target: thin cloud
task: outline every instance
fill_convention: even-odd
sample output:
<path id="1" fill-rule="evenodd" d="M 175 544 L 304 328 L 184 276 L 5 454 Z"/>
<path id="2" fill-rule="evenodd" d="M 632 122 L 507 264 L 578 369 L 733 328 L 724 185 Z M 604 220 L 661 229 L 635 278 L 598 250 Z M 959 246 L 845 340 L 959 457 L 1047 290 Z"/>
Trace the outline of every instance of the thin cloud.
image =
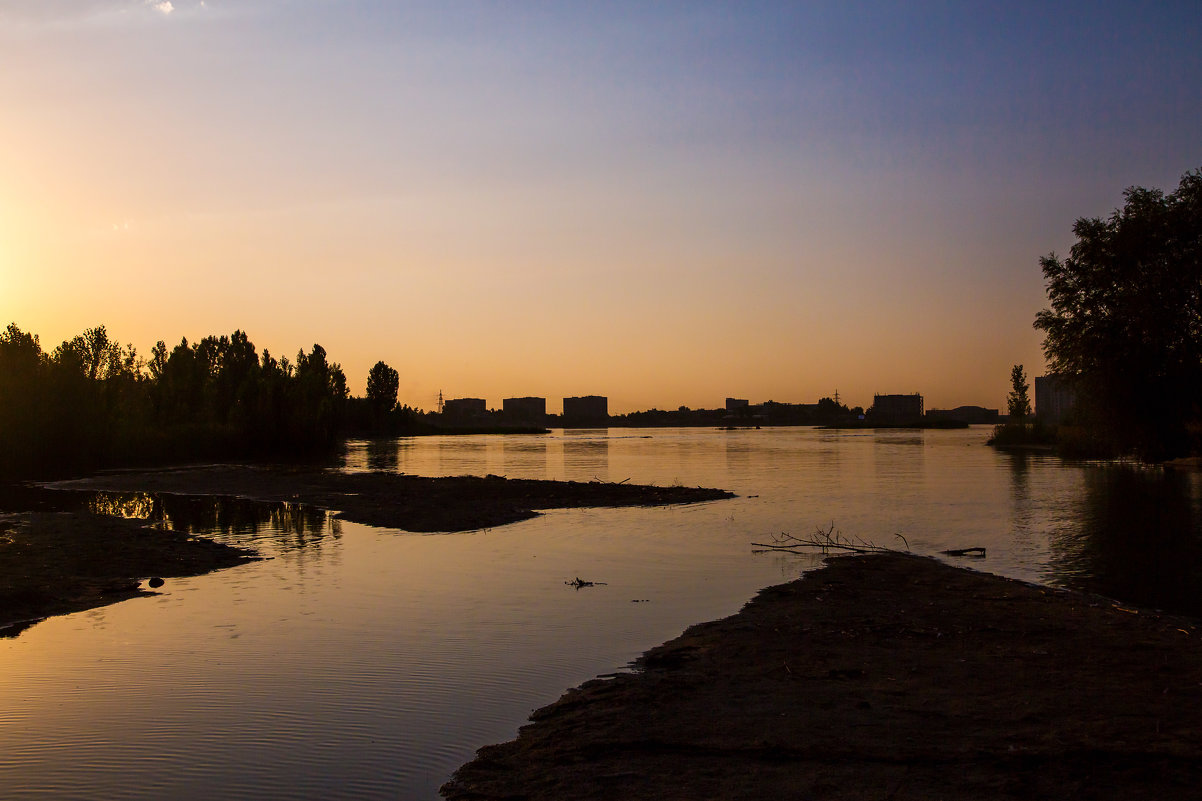
<path id="1" fill-rule="evenodd" d="M 0 29 L 6 25 L 27 27 L 70 26 L 85 24 L 127 23 L 153 16 L 188 16 L 199 13 L 212 13 L 214 5 L 203 0 L 35 0 L 0 0 Z"/>

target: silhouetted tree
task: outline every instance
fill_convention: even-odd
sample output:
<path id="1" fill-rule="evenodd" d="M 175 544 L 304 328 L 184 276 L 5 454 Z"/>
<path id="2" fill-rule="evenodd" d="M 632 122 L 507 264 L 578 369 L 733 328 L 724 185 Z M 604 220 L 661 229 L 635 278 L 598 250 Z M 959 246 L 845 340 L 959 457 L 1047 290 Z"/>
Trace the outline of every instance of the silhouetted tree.
<path id="1" fill-rule="evenodd" d="M 295 376 L 293 380 L 293 392 L 291 414 L 291 434 L 303 437 L 307 435 L 313 437 L 313 444 L 322 445 L 332 444 L 337 434 L 348 393 L 345 376 L 338 363 L 328 364 L 325 349 L 315 343 L 310 353 L 298 352 Z M 307 440 L 302 438 L 297 440 L 298 447 Z"/>
<path id="2" fill-rule="evenodd" d="M 1012 422 L 1023 423 L 1031 413 L 1031 406 L 1029 396 L 1029 385 L 1023 366 L 1019 364 L 1012 367 L 1011 376 L 1011 382 L 1012 388 L 1007 399 L 1008 414 Z"/>
<path id="3" fill-rule="evenodd" d="M 46 360 L 36 335 L 23 332 L 14 324 L 9 324 L 0 335 L 0 478 L 18 475 L 30 468 L 38 457 L 38 435 L 44 407 L 44 395 Z"/>
<path id="4" fill-rule="evenodd" d="M 11 324 L 0 335 L 0 478 L 7 479 L 80 471 L 105 466 L 153 461 L 293 454 L 328 449 L 341 433 L 348 394 L 345 374 L 337 363 L 330 364 L 321 345 L 298 355 L 297 367 L 264 351 L 261 358 L 246 334 L 239 329 L 229 336 L 207 336 L 191 345 L 186 338 L 170 350 L 162 340 L 152 348 L 150 362 L 141 360 L 132 346 L 122 346 L 100 325 L 62 343 L 49 354 L 43 353 L 38 338 Z"/>
<path id="5" fill-rule="evenodd" d="M 393 410 L 396 406 L 399 389 L 399 372 L 382 361 L 378 361 L 369 371 L 366 388 L 366 396 L 371 405 L 374 413 L 378 420 Z"/>
<path id="6" fill-rule="evenodd" d="M 1077 240 L 1064 261 L 1052 254 L 1041 260 L 1051 307 L 1038 313 L 1034 326 L 1046 333 L 1043 347 L 1052 372 L 1069 381 L 1077 390 L 1077 407 L 1095 428 L 1121 449 L 1135 449 L 1150 457 L 1168 457 L 1188 451 L 1188 424 L 1198 419 L 1202 388 L 1202 171 L 1185 173 L 1176 191 L 1167 195 L 1158 190 L 1133 187 L 1124 192 L 1125 204 L 1108 218 L 1081 218 L 1072 228 Z"/>

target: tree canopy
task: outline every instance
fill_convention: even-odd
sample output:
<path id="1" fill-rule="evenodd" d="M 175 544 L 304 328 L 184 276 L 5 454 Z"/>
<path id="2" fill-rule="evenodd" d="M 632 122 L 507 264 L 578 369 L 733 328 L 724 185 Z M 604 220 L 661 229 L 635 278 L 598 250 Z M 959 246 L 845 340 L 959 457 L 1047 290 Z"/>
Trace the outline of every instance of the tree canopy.
<path id="1" fill-rule="evenodd" d="M 1175 193 L 1133 186 L 1124 192 L 1125 204 L 1108 218 L 1081 218 L 1072 227 L 1077 240 L 1064 260 L 1052 253 L 1041 260 L 1050 306 L 1038 313 L 1034 326 L 1045 333 L 1043 348 L 1052 373 L 1067 379 L 1076 392 L 1078 410 L 1087 422 L 1118 449 L 1133 450 L 1155 459 L 1180 455 L 1191 448 L 1190 431 L 1199 419 L 1202 402 L 1202 170 L 1184 174 Z"/>
<path id="2" fill-rule="evenodd" d="M 366 388 L 366 396 L 375 414 L 379 416 L 391 412 L 397 403 L 399 388 L 399 372 L 382 361 L 378 361 L 369 371 Z"/>
<path id="3" fill-rule="evenodd" d="M 329 363 L 324 348 L 315 344 L 309 353 L 299 352 L 295 365 L 264 352 L 261 357 L 244 332 L 205 337 L 191 345 L 185 338 L 171 350 L 162 340 L 153 347 L 149 363 L 140 358 L 133 347 L 112 340 L 104 326 L 92 327 L 46 354 L 37 337 L 11 324 L 0 334 L 0 479 L 63 473 L 111 465 L 166 460 L 300 454 L 328 449 L 338 442 L 348 396 L 345 374 L 337 363 Z"/>

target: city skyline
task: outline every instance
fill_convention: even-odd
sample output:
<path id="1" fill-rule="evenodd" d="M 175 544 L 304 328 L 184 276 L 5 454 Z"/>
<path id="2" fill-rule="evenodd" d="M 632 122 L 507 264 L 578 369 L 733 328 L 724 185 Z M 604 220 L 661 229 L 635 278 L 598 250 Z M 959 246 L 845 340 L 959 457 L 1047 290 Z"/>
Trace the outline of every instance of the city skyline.
<path id="1" fill-rule="evenodd" d="M 723 399 L 724 403 L 711 403 L 693 407 L 686 407 L 692 410 L 711 410 L 730 409 L 731 401 L 737 401 L 746 407 L 758 408 L 768 404 L 778 404 L 792 406 L 812 406 L 823 400 L 832 400 L 850 409 L 859 408 L 866 410 L 873 406 L 878 397 L 918 396 L 921 404 L 925 397 L 921 392 L 903 393 L 874 393 L 873 401 L 863 402 L 850 401 L 836 392 L 811 400 L 783 399 L 771 398 L 759 400 L 739 399 L 728 396 Z M 485 407 L 477 411 L 499 412 L 507 404 L 514 401 L 542 401 L 545 408 L 547 402 L 555 397 L 531 396 L 509 397 L 501 399 L 497 405 L 490 405 L 490 399 L 471 396 L 448 396 L 444 398 L 440 391 L 438 401 L 444 404 L 461 404 L 466 401 L 482 401 Z M 663 404 L 630 411 L 638 412 L 649 411 L 674 411 L 687 404 Z M 581 396 L 566 396 L 561 398 L 561 411 L 557 412 L 546 407 L 543 414 L 563 416 L 562 401 L 581 400 Z M 592 395 L 585 398 L 598 398 L 608 402 L 608 395 Z M 962 404 L 958 406 L 976 406 L 985 408 L 985 404 Z M 420 409 L 426 412 L 438 411 L 437 405 L 434 409 Z M 929 407 L 938 411 L 946 410 L 940 407 Z M 1003 403 L 994 411 L 1005 407 Z M 627 412 L 613 413 L 619 415 Z"/>
<path id="2" fill-rule="evenodd" d="M 146 357 L 154 343 L 244 330 L 259 348 L 290 357 L 320 342 L 362 395 L 369 366 L 381 359 L 400 372 L 400 402 L 432 410 L 440 389 L 459 397 L 574 396 L 605 390 L 613 414 L 665 406 L 705 407 L 729 394 L 799 403 L 839 393 L 864 406 L 876 392 L 921 392 L 933 408 L 1004 405 L 1011 364 L 1024 364 L 1030 378 L 1045 373 L 1034 316 L 1046 303 L 1038 258 L 1068 251 L 1077 217 L 1110 215 L 1132 184 L 1171 190 L 1184 172 L 1202 166 L 1201 9 L 1186 2 L 1030 5 L 714 3 L 522 5 L 231 0 L 0 0 L 0 320 L 39 335 L 46 350 L 96 324 Z"/>

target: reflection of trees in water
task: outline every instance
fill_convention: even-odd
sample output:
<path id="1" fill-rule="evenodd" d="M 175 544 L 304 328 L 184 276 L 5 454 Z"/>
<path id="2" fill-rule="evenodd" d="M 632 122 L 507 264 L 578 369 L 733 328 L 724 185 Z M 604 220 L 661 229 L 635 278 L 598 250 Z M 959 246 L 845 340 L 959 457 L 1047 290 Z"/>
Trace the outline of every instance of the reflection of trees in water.
<path id="1" fill-rule="evenodd" d="M 365 452 L 367 470 L 371 471 L 390 472 L 397 472 L 399 467 L 399 442 L 395 439 L 373 439 L 366 441 Z"/>
<path id="2" fill-rule="evenodd" d="M 998 452 L 997 458 L 1005 461 L 1010 473 L 1008 511 L 1012 554 L 1020 563 L 1041 566 L 1040 573 L 1046 576 L 1049 572 L 1047 565 L 1054 557 L 1052 543 L 1064 532 L 1077 532 L 1080 526 L 1077 508 L 1082 495 L 1085 471 L 1079 467 L 1064 464 L 1058 457 L 1020 452 Z"/>
<path id="3" fill-rule="evenodd" d="M 262 546 L 265 540 L 275 547 L 287 551 L 317 546 L 328 536 L 340 537 L 341 524 L 324 510 L 313 506 L 290 502 L 266 502 L 220 496 L 188 496 L 168 494 L 97 492 L 91 495 L 86 505 L 91 513 L 145 520 L 158 527 L 204 536 L 218 536 L 232 544 L 248 546 Z"/>
<path id="4" fill-rule="evenodd" d="M 1056 584 L 1098 593 L 1134 604 L 1193 615 L 1202 615 L 1202 546 L 1196 477 L 1175 472 L 1118 465 L 1087 469 L 1083 494 L 1076 516 L 1077 525 L 1051 534 L 1050 579 Z"/>
<path id="5" fill-rule="evenodd" d="M 411 455 L 414 444 L 412 437 L 393 437 L 356 440 L 347 440 L 340 457 L 340 467 L 349 472 L 371 471 L 376 472 L 402 472 L 406 457 Z"/>
<path id="6" fill-rule="evenodd" d="M 1029 454 L 1021 453 L 1002 454 L 1008 460 L 1011 473 L 1011 507 L 1013 511 L 1013 535 L 1016 547 L 1026 549 L 1031 545 L 1033 529 L 1033 505 L 1031 495 Z"/>

